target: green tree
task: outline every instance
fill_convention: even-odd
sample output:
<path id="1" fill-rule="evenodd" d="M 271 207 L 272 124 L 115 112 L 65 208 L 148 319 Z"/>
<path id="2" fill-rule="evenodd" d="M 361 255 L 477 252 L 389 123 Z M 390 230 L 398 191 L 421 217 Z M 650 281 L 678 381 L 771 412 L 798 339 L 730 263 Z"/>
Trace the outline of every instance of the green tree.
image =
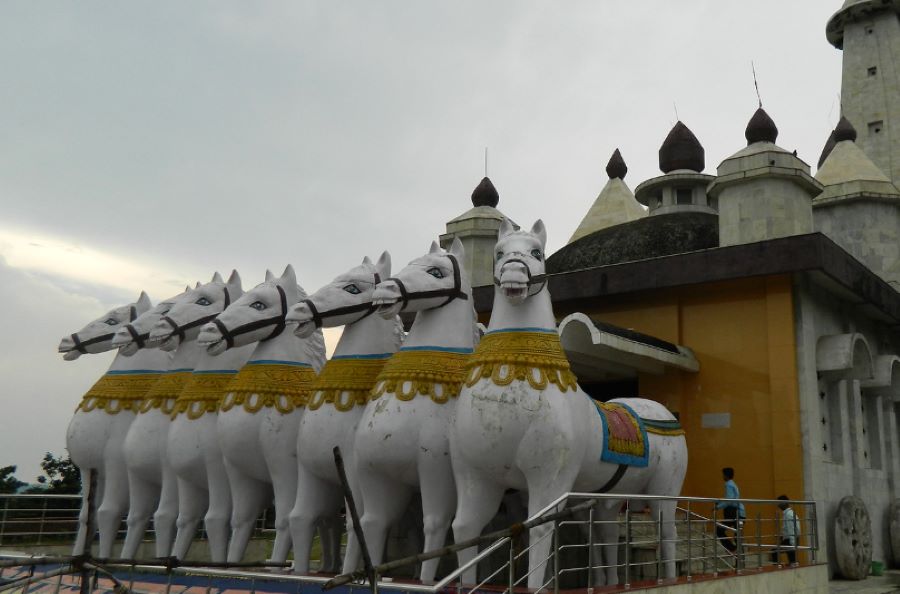
<path id="1" fill-rule="evenodd" d="M 0 467 L 0 493 L 6 494 L 15 493 L 27 483 L 19 481 L 14 475 L 18 466 L 12 465 L 8 466 Z"/>
<path id="2" fill-rule="evenodd" d="M 37 482 L 42 486 L 29 491 L 53 494 L 77 494 L 81 492 L 81 475 L 79 470 L 68 455 L 64 458 L 55 456 L 48 451 L 40 464 L 44 474 L 36 478 Z"/>

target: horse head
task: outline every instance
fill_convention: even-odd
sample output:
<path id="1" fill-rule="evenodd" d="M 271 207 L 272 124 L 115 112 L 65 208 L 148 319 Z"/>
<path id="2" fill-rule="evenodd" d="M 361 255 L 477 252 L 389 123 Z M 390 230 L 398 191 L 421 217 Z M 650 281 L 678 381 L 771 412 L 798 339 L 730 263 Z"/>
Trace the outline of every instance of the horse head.
<path id="1" fill-rule="evenodd" d="M 368 257 L 364 258 L 361 264 L 340 275 L 312 295 L 293 306 L 286 318 L 286 322 L 298 324 L 294 331 L 299 338 L 308 338 L 317 328 L 349 325 L 362 319 L 374 312 L 373 297 L 375 286 L 390 275 L 391 261 L 389 253 L 385 251 L 374 265 Z"/>
<path id="2" fill-rule="evenodd" d="M 209 283 L 200 285 L 186 292 L 170 310 L 160 318 L 152 328 L 147 342 L 148 346 L 156 346 L 165 351 L 175 350 L 181 342 L 196 339 L 200 331 L 200 327 L 210 322 L 230 305 L 232 301 L 242 296 L 241 281 L 237 271 L 233 271 L 227 282 L 216 272 Z"/>
<path id="3" fill-rule="evenodd" d="M 494 283 L 506 299 L 515 304 L 521 304 L 528 298 L 541 292 L 546 286 L 544 252 L 546 240 L 546 231 L 542 220 L 536 221 L 530 231 L 515 230 L 511 222 L 505 218 L 500 227 L 498 241 L 495 248 Z"/>
<path id="4" fill-rule="evenodd" d="M 125 356 L 132 356 L 147 345 L 151 331 L 163 316 L 168 314 L 172 307 L 191 290 L 188 285 L 182 293 L 160 302 L 117 330 L 112 340 L 112 348 L 118 348 L 120 353 Z"/>
<path id="5" fill-rule="evenodd" d="M 142 291 L 138 299 L 135 303 L 114 308 L 102 316 L 91 322 L 78 331 L 63 338 L 58 347 L 58 352 L 63 353 L 66 361 L 76 360 L 80 355 L 90 353 L 94 354 L 105 352 L 113 348 L 113 338 L 117 331 L 124 325 L 134 321 L 137 317 L 150 309 L 152 305 L 146 293 Z"/>
<path id="6" fill-rule="evenodd" d="M 245 293 L 216 318 L 202 328 L 198 340 L 200 344 L 205 345 L 209 354 L 217 355 L 228 349 L 271 339 L 281 334 L 285 327 L 285 319 L 290 307 L 307 296 L 297 284 L 294 268 L 288 264 L 280 278 L 267 271 L 265 281 Z"/>
<path id="7" fill-rule="evenodd" d="M 373 298 L 378 314 L 388 320 L 403 311 L 417 312 L 441 307 L 456 299 L 468 300 L 471 289 L 469 282 L 463 273 L 460 261 L 464 259 L 464 248 L 459 239 L 455 238 L 449 250 L 445 252 L 436 242 L 432 242 L 430 252 L 412 261 L 396 275 L 381 282 L 376 288 Z"/>

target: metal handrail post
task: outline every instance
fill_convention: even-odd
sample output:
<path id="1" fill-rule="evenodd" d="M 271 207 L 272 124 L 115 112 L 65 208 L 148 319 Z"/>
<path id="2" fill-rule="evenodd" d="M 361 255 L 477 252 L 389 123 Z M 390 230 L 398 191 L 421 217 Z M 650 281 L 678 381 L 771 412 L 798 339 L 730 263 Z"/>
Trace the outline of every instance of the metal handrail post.
<path id="1" fill-rule="evenodd" d="M 735 560 L 735 572 L 739 574 L 742 573 L 744 553 L 743 549 L 742 526 L 743 522 L 740 516 L 739 507 L 738 512 L 735 522 L 735 551 L 736 555 Z"/>
<path id="2" fill-rule="evenodd" d="M 554 557 L 554 594 L 559 594 L 560 563 L 559 554 L 560 549 L 559 534 L 559 527 L 560 523 L 559 520 L 555 520 L 553 524 L 553 535 Z"/>
<path id="3" fill-rule="evenodd" d="M 711 513 L 713 532 L 712 530 L 713 540 L 713 546 L 714 562 L 712 576 L 718 576 L 719 560 L 718 546 L 719 548 L 718 536 L 717 509 L 714 505 L 712 515 Z"/>
<path id="4" fill-rule="evenodd" d="M 593 585 L 593 557 L 594 541 L 593 537 L 594 521 L 594 507 L 592 506 L 589 510 L 588 527 L 588 565 L 587 586 L 588 592 L 592 591 Z"/>
<path id="5" fill-rule="evenodd" d="M 508 570 L 509 586 L 509 594 L 513 594 L 513 590 L 515 583 L 515 559 L 514 540 L 511 536 L 509 539 L 509 566 Z"/>
<path id="6" fill-rule="evenodd" d="M 658 536 L 657 567 L 657 584 L 661 584 L 663 580 L 663 548 L 664 544 L 663 537 L 663 518 L 662 509 L 661 506 L 658 510 L 657 526 Z"/>
<path id="7" fill-rule="evenodd" d="M 815 565 L 817 557 L 817 553 L 819 546 L 819 535 L 817 519 L 817 506 L 814 502 L 812 505 L 812 516 L 811 520 L 812 526 L 811 537 L 810 541 L 812 545 L 811 561 Z"/>
<path id="8" fill-rule="evenodd" d="M 630 588 L 630 575 L 631 539 L 631 519 L 630 500 L 626 500 L 625 521 L 625 566 L 624 570 L 625 578 L 625 589 Z"/>
<path id="9" fill-rule="evenodd" d="M 4 504 L 2 521 L 0 521 L 0 545 L 4 544 L 3 543 L 3 534 L 4 534 L 8 516 L 9 497 L 4 497 Z"/>
<path id="10" fill-rule="evenodd" d="M 44 499 L 39 523 L 37 543 L 39 546 L 42 542 L 42 538 L 44 530 L 44 526 L 46 515 L 47 508 L 47 504 L 48 500 Z"/>
<path id="11" fill-rule="evenodd" d="M 692 526 L 691 519 L 692 513 L 690 507 L 690 500 L 687 503 L 687 533 L 688 537 L 687 542 L 687 570 L 686 577 L 687 581 L 691 581 L 692 577 Z"/>
<path id="12" fill-rule="evenodd" d="M 756 540 L 758 563 L 758 569 L 762 570 L 763 564 L 762 541 L 761 522 L 761 512 L 758 512 L 756 519 Z"/>

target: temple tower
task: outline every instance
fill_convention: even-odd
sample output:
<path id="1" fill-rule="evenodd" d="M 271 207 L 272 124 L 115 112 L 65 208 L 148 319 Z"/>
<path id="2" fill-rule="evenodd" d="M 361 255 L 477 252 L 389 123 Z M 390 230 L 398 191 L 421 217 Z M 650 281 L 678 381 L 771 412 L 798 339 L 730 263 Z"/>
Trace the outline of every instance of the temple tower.
<path id="1" fill-rule="evenodd" d="M 618 149 L 616 149 L 610 159 L 605 169 L 610 178 L 567 243 L 572 243 L 581 238 L 603 229 L 632 221 L 646 216 L 646 212 L 636 200 L 634 195 L 624 181 L 628 168 Z"/>
<path id="2" fill-rule="evenodd" d="M 858 132 L 857 144 L 875 164 L 895 185 L 900 184 L 900 0 L 846 0 L 842 8 L 829 19 L 826 29 L 827 40 L 843 52 L 842 93 L 843 114 Z"/>

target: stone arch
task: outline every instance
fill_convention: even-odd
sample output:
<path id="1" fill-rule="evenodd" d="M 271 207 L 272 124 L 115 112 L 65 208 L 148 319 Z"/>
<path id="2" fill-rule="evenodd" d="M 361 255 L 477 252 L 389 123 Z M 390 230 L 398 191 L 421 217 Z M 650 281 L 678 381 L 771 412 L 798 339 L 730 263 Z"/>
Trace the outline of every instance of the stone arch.
<path id="1" fill-rule="evenodd" d="M 835 335 L 827 335 L 819 338 L 816 347 L 816 366 L 820 377 L 832 380 L 849 379 L 865 380 L 873 378 L 873 361 L 872 352 L 867 341 L 861 333 L 846 333 Z"/>

